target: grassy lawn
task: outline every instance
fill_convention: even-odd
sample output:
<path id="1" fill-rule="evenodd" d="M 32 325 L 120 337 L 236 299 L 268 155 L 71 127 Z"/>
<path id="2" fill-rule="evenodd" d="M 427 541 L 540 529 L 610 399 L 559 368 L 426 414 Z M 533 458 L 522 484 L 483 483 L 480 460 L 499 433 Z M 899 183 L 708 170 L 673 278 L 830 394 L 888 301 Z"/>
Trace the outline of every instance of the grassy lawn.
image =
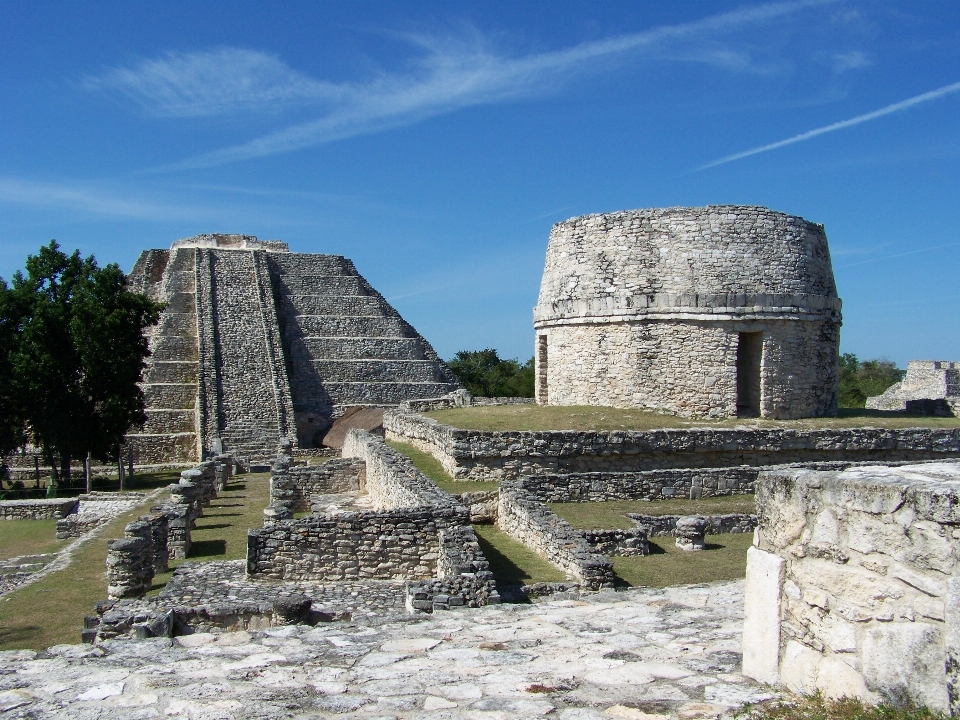
<path id="1" fill-rule="evenodd" d="M 465 429 L 494 431 L 503 430 L 574 430 L 579 431 L 642 430 L 703 427 L 712 428 L 750 427 L 757 428 L 822 429 L 860 427 L 900 428 L 947 428 L 960 427 L 960 418 L 943 418 L 920 416 L 861 409 L 841 409 L 837 418 L 816 418 L 786 421 L 737 418 L 718 420 L 694 420 L 633 409 L 575 406 L 503 405 L 505 406 L 473 407 L 432 411 L 423 414 L 442 423 Z"/>
<path id="2" fill-rule="evenodd" d="M 261 528 L 263 521 L 262 511 L 269 503 L 269 473 L 238 475 L 223 493 L 204 509 L 204 515 L 196 521 L 197 528 L 192 531 L 189 561 L 220 560 L 235 560 L 246 558 L 248 528 Z M 150 594 L 157 594 L 165 585 L 172 575 L 173 569 L 182 561 L 172 561 L 168 572 L 155 576 Z"/>
<path id="3" fill-rule="evenodd" d="M 631 586 L 663 587 L 694 583 L 702 583 L 741 578 L 745 577 L 746 555 L 753 539 L 752 533 L 707 536 L 706 550 L 693 552 L 678 550 L 673 537 L 658 537 L 650 539 L 651 555 L 638 557 L 611 557 L 617 576 L 625 583 Z"/>
<path id="4" fill-rule="evenodd" d="M 697 500 L 677 499 L 654 501 L 630 500 L 599 502 L 569 503 L 548 503 L 552 511 L 575 527 L 585 529 L 608 529 L 633 527 L 635 522 L 626 517 L 626 513 L 635 513 L 648 515 L 687 515 L 700 514 L 707 515 L 731 513 L 756 513 L 754 495 L 726 495 Z"/>
<path id="5" fill-rule="evenodd" d="M 440 462 L 430 454 L 420 450 L 408 443 L 393 441 L 386 441 L 389 446 L 408 457 L 423 474 L 432 480 L 444 491 L 455 494 L 474 491 L 498 489 L 499 483 L 492 481 L 488 482 L 478 481 L 458 481 L 453 479 L 444 469 Z"/>
<path id="6" fill-rule="evenodd" d="M 65 545 L 67 541 L 56 540 L 56 519 L 47 519 L 43 520 L 22 520 L 0 521 L 0 560 L 24 555 L 39 554 L 55 552 Z"/>
<path id="7" fill-rule="evenodd" d="M 150 511 L 148 503 L 116 518 L 103 530 L 98 538 L 81 546 L 65 570 L 48 575 L 35 583 L 0 599 L 0 650 L 23 648 L 42 649 L 54 644 L 79 642 L 83 616 L 93 614 L 94 603 L 106 598 L 105 560 L 107 540 L 122 536 L 124 526 L 133 519 Z M 269 474 L 238 476 L 227 490 L 205 510 L 205 515 L 197 521 L 198 528 L 192 534 L 191 560 L 213 560 L 245 558 L 247 528 L 262 526 L 262 510 L 267 504 L 269 489 Z M 171 471 L 144 477 L 135 489 L 142 490 L 150 485 L 157 487 L 175 482 L 179 473 Z M 171 572 L 155 578 L 154 593 L 169 579 Z"/>
<path id="8" fill-rule="evenodd" d="M 521 585 L 539 582 L 561 582 L 565 580 L 565 574 L 525 545 L 491 525 L 473 525 L 478 541 L 498 584 L 505 585 Z"/>

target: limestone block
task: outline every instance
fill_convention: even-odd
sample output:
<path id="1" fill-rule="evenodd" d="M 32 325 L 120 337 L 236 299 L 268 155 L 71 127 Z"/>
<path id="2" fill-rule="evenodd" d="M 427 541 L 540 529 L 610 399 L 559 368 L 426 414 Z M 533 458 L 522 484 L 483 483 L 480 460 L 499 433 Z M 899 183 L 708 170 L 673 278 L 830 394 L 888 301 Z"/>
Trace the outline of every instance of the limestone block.
<path id="1" fill-rule="evenodd" d="M 813 694 L 816 690 L 821 654 L 806 646 L 794 640 L 790 640 L 787 644 L 784 651 L 779 680 L 786 687 L 795 693 L 804 694 Z"/>
<path id="2" fill-rule="evenodd" d="M 772 684 L 778 682 L 779 676 L 781 594 L 785 575 L 786 562 L 776 555 L 751 546 L 747 554 L 744 616 L 743 653 L 743 673 L 761 682 Z"/>
<path id="3" fill-rule="evenodd" d="M 862 655 L 864 677 L 867 687 L 888 702 L 899 704 L 909 700 L 917 705 L 924 705 L 933 710 L 944 712 L 948 709 L 945 672 L 943 656 L 943 639 L 941 630 L 932 624 L 917 622 L 894 622 L 874 625 L 866 630 Z"/>
<path id="4" fill-rule="evenodd" d="M 835 657 L 823 657 L 819 665 L 816 683 L 816 687 L 825 696 L 832 699 L 838 699 L 843 697 L 860 698 L 868 702 L 875 703 L 878 699 L 876 695 L 868 690 L 862 675 L 845 662 Z"/>
<path id="5" fill-rule="evenodd" d="M 707 526 L 707 518 L 700 516 L 687 516 L 681 518 L 677 521 L 675 529 L 676 541 L 676 546 L 680 549 L 690 551 L 705 550 L 705 534 Z"/>
<path id="6" fill-rule="evenodd" d="M 946 686 L 949 713 L 953 715 L 960 714 L 960 578 L 951 578 L 947 584 L 947 588 L 945 608 L 945 632 L 944 639 Z"/>

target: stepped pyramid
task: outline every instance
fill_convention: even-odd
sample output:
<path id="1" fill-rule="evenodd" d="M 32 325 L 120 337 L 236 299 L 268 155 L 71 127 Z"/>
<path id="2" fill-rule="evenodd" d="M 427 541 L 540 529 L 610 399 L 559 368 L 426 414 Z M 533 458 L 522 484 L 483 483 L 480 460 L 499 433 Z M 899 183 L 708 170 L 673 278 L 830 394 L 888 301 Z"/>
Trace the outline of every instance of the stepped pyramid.
<path id="1" fill-rule="evenodd" d="M 280 437 L 290 438 L 295 447 L 317 447 L 332 419 L 350 405 L 391 406 L 410 399 L 438 397 L 462 386 L 428 343 L 361 277 L 350 260 L 339 256 L 291 253 L 286 244 L 246 235 L 201 235 L 175 242 L 169 250 L 143 251 L 128 279 L 131 289 L 168 304 L 158 325 L 150 330 L 151 353 L 143 382 L 148 420 L 143 428 L 126 436 L 138 464 L 196 461 L 206 453 L 227 452 L 259 460 L 275 457 Z"/>

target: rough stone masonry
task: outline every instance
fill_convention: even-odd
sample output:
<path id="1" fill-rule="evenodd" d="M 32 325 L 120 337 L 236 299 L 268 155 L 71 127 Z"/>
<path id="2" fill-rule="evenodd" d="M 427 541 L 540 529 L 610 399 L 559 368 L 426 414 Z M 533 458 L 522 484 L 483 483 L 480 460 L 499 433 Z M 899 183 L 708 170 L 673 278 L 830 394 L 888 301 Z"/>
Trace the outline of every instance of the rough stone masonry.
<path id="1" fill-rule="evenodd" d="M 175 242 L 169 250 L 143 251 L 129 277 L 130 288 L 168 304 L 150 337 L 151 356 L 144 378 L 148 423 L 126 437 L 137 464 L 199 461 L 208 454 L 231 453 L 234 457 L 264 460 L 276 456 L 281 438 L 289 438 L 294 447 L 316 447 L 334 417 L 343 407 L 357 405 L 391 406 L 410 399 L 438 397 L 461 387 L 459 382 L 430 346 L 342 256 L 290 253 L 286 244 L 243 235 L 202 235 Z"/>
<path id="2" fill-rule="evenodd" d="M 551 233 L 538 303 L 534 311 L 537 402 L 544 404 L 637 407 L 695 417 L 758 416 L 781 419 L 834 415 L 837 407 L 840 308 L 824 226 L 757 206 L 712 206 L 627 211 L 578 217 L 555 225 Z"/>

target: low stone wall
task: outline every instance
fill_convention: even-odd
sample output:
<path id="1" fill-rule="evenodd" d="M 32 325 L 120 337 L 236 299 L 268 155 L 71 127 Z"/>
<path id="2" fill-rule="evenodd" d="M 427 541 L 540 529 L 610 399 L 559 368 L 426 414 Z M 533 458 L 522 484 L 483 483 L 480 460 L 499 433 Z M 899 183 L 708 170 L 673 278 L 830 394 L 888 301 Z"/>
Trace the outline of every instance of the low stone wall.
<path id="1" fill-rule="evenodd" d="M 753 531 L 757 525 L 758 517 L 754 514 L 746 514 L 733 513 L 729 514 L 709 515 L 703 516 L 707 522 L 705 534 L 710 535 L 748 533 Z M 649 537 L 666 536 L 674 536 L 677 523 L 685 515 L 659 515 L 659 516 L 629 513 L 626 517 L 649 529 Z"/>
<path id="2" fill-rule="evenodd" d="M 387 509 L 424 506 L 451 507 L 456 505 L 451 496 L 441 490 L 418 470 L 409 458 L 386 445 L 382 437 L 358 429 L 351 429 L 346 435 L 342 452 L 343 458 L 356 458 L 365 462 L 366 492 L 377 509 Z"/>
<path id="3" fill-rule="evenodd" d="M 524 479 L 524 488 L 544 502 L 604 502 L 620 500 L 657 500 L 667 498 L 698 498 L 719 495 L 752 493 L 760 469 L 746 466 L 728 468 L 706 469 L 679 469 L 632 472 L 608 472 L 530 475 Z"/>
<path id="4" fill-rule="evenodd" d="M 270 482 L 270 504 L 278 503 L 287 506 L 292 512 L 302 512 L 311 510 L 311 497 L 320 494 L 362 492 L 366 490 L 365 463 L 356 458 L 332 459 L 317 465 L 306 465 L 292 466 L 287 462 L 275 462 Z"/>
<path id="5" fill-rule="evenodd" d="M 433 455 L 456 480 L 506 480 L 524 475 L 611 472 L 635 472 L 655 470 L 755 467 L 818 462 L 874 463 L 913 462 L 944 459 L 960 459 L 960 428 L 911 428 L 901 429 L 855 428 L 815 430 L 781 429 L 704 428 L 598 432 L 562 431 L 480 431 L 458 429 L 402 409 L 386 411 L 383 423 L 387 439 L 407 442 Z"/>
<path id="6" fill-rule="evenodd" d="M 59 519 L 64 517 L 75 511 L 79 501 L 75 498 L 57 499 L 0 500 L 0 520 L 26 520 Z"/>
<path id="7" fill-rule="evenodd" d="M 833 472 L 782 470 L 762 473 L 757 486 L 759 526 L 747 558 L 743 674 L 768 683 L 781 683 L 794 692 L 856 697 L 899 704 L 909 702 L 952 714 L 960 714 L 960 496 L 960 464 L 936 463 L 895 468 L 876 466 Z"/>
<path id="8" fill-rule="evenodd" d="M 500 529 L 528 546 L 549 561 L 576 579 L 586 588 L 596 590 L 602 587 L 613 587 L 615 576 L 610 560 L 594 550 L 579 531 L 553 513 L 534 495 L 526 491 L 522 481 L 505 481 L 500 487 L 497 524 Z"/>
<path id="9" fill-rule="evenodd" d="M 648 555 L 650 551 L 648 539 L 649 535 L 646 526 L 628 529 L 611 529 L 579 530 L 580 533 L 591 547 L 597 552 L 605 556 L 637 556 Z"/>
<path id="10" fill-rule="evenodd" d="M 336 515 L 314 515 L 296 520 L 280 521 L 248 533 L 247 572 L 251 577 L 282 580 L 422 579 L 432 577 L 437 571 L 439 540 L 437 531 L 448 525 L 468 524 L 466 509 L 420 507 L 385 511 L 343 513 Z"/>

